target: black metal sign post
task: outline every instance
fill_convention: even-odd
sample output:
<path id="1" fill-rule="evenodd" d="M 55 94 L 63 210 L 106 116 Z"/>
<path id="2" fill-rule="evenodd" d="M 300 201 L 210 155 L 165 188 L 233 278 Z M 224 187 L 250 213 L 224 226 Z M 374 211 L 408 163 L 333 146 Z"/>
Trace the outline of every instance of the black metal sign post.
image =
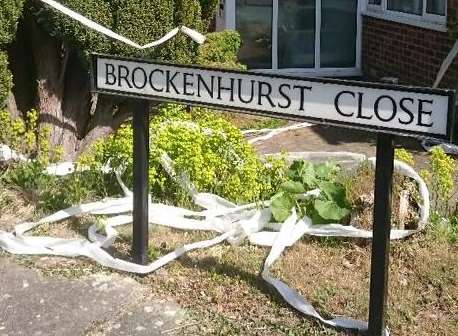
<path id="1" fill-rule="evenodd" d="M 394 167 L 394 155 L 393 136 L 380 133 L 377 137 L 376 171 L 374 212 L 371 269 L 370 292 L 369 317 L 369 336 L 385 336 L 385 321 L 388 292 L 388 274 L 391 226 L 391 208 L 392 202 L 391 198 L 393 171 Z"/>
<path id="2" fill-rule="evenodd" d="M 149 229 L 148 225 L 149 183 L 148 173 L 149 169 L 149 114 L 150 104 L 148 100 L 140 99 L 134 99 L 133 122 L 133 201 L 133 253 L 134 261 L 139 264 L 146 265 L 148 261 L 148 247 Z"/>

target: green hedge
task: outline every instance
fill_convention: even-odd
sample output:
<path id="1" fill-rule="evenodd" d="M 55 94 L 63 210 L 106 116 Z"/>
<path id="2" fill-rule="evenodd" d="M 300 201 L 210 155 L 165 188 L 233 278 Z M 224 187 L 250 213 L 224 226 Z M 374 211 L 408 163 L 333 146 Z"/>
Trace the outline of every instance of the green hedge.
<path id="1" fill-rule="evenodd" d="M 146 44 L 161 37 L 177 26 L 183 25 L 200 30 L 204 28 L 199 0 L 62 0 L 61 3 L 74 10 L 126 37 L 140 44 Z M 41 26 L 51 35 L 62 39 L 77 50 L 81 50 L 85 60 L 90 52 L 108 53 L 129 56 L 139 56 L 170 61 L 188 63 L 193 61 L 197 46 L 190 38 L 181 35 L 160 46 L 141 51 L 117 42 L 89 29 L 48 7 L 37 4 L 32 10 Z"/>
<path id="2" fill-rule="evenodd" d="M 15 35 L 17 27 L 17 23 L 20 16 L 22 12 L 24 0 L 3 0 L 0 8 L 0 48 L 4 45 L 10 43 L 13 39 Z"/>
<path id="3" fill-rule="evenodd" d="M 237 54 L 241 45 L 241 39 L 239 34 L 237 31 L 229 30 L 224 30 L 226 31 L 207 34 L 207 41 L 199 48 L 196 61 L 198 64 L 205 65 L 223 67 L 235 69 L 244 69 L 245 67 L 237 61 Z"/>

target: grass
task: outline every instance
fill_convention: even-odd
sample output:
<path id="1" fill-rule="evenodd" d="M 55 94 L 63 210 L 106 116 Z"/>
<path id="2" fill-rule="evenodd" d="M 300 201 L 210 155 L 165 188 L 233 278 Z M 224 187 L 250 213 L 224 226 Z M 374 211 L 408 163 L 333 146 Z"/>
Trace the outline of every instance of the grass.
<path id="1" fill-rule="evenodd" d="M 245 244 L 238 247 L 223 244 L 206 250 L 192 252 L 153 274 L 144 277 L 131 276 L 148 288 L 159 299 L 170 299 L 188 309 L 190 326 L 180 329 L 179 335 L 349 335 L 343 332 L 324 327 L 314 320 L 303 317 L 283 302 L 274 290 L 265 284 L 259 275 L 268 249 Z M 407 240 L 392 243 L 390 277 L 389 325 L 392 335 L 457 335 L 458 327 L 458 245 L 437 239 L 431 231 Z M 305 237 L 302 241 L 290 248 L 275 266 L 274 273 L 308 299 L 326 317 L 336 314 L 367 320 L 370 264 L 370 244 L 366 241 L 339 239 L 320 239 Z M 85 259 L 46 258 L 38 257 L 17 257 L 18 262 L 41 271 L 44 275 L 71 278 L 85 277 L 98 272 L 112 272 Z M 155 226 L 151 233 L 151 255 L 157 258 L 183 244 L 211 238 L 214 234 L 184 232 Z M 36 233 L 70 238 L 82 236 L 92 220 L 89 216 L 77 220 L 44 226 Z M 128 226 L 120 230 L 120 237 L 111 252 L 118 257 L 129 259 L 131 234 Z"/>

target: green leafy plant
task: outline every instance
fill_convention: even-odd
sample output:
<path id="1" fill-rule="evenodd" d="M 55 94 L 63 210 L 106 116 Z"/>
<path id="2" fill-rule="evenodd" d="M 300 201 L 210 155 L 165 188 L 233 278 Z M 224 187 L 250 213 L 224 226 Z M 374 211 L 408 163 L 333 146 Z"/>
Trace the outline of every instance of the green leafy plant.
<path id="1" fill-rule="evenodd" d="M 282 170 L 284 166 L 282 159 L 268 159 L 268 165 L 264 164 L 257 155 L 253 147 L 246 142 L 240 131 L 230 123 L 208 109 L 196 108 L 191 111 L 182 105 L 169 104 L 162 107 L 157 115 L 150 121 L 151 147 L 149 175 L 152 196 L 158 199 L 176 204 L 189 205 L 187 194 L 182 187 L 172 180 L 162 166 L 160 159 L 163 153 L 167 153 L 173 160 L 178 174 L 187 174 L 200 192 L 211 192 L 239 203 L 255 201 L 270 196 L 284 177 Z M 132 182 L 132 129 L 130 125 L 125 125 L 115 134 L 95 144 L 90 152 L 82 158 L 81 163 L 95 167 L 109 164 L 113 168 L 122 166 L 125 170 L 123 178 L 130 186 Z"/>
<path id="2" fill-rule="evenodd" d="M 430 190 L 433 209 L 431 215 L 430 228 L 437 238 L 454 242 L 458 241 L 458 207 L 457 196 L 458 190 L 455 182 L 456 174 L 458 166 L 456 160 L 452 157 L 446 154 L 444 150 L 440 147 L 436 147 L 431 150 L 429 162 L 429 169 L 423 169 L 420 173 L 427 183 Z"/>
<path id="3" fill-rule="evenodd" d="M 241 46 L 241 39 L 239 34 L 237 31 L 229 30 L 224 30 L 226 31 L 206 34 L 207 40 L 198 50 L 196 61 L 199 64 L 210 66 L 215 66 L 236 69 L 246 69 L 246 67 L 237 61 L 237 54 Z"/>
<path id="4" fill-rule="evenodd" d="M 430 190 L 434 211 L 436 211 L 444 217 L 449 217 L 458 211 L 458 205 L 456 201 L 456 194 L 458 191 L 455 184 L 455 175 L 457 171 L 457 163 L 451 156 L 447 155 L 441 147 L 436 147 L 431 150 L 431 154 L 429 162 L 429 169 L 423 169 L 420 173 L 427 183 Z"/>
<path id="5" fill-rule="evenodd" d="M 289 169 L 288 174 L 288 180 L 280 185 L 280 190 L 271 198 L 271 209 L 274 219 L 279 222 L 285 221 L 291 214 L 294 207 L 300 216 L 308 215 L 315 224 L 320 224 L 333 223 L 341 221 L 350 214 L 351 208 L 347 199 L 345 186 L 335 180 L 340 170 L 339 166 L 332 163 L 313 164 L 302 160 L 293 163 Z M 319 188 L 320 192 L 319 197 L 304 197 L 305 193 Z"/>
<path id="6" fill-rule="evenodd" d="M 0 109 L 8 96 L 13 85 L 12 75 L 8 67 L 8 56 L 6 52 L 6 47 L 14 38 L 16 32 L 18 19 L 21 14 L 24 2 L 23 0 L 10 0 L 8 1 L 3 1 L 0 7 Z"/>
<path id="7" fill-rule="evenodd" d="M 395 149 L 395 159 L 402 162 L 406 163 L 412 166 L 416 165 L 415 164 L 414 158 L 412 154 L 407 150 L 403 148 L 399 148 Z"/>
<path id="8" fill-rule="evenodd" d="M 38 120 L 39 116 L 37 110 L 31 110 L 26 114 L 26 118 L 12 118 L 9 112 L 5 110 L 0 110 L 0 128 L 2 131 L 0 134 L 0 143 L 8 146 L 27 157 L 40 161 L 44 165 L 59 161 L 62 155 L 62 149 L 60 146 L 52 147 L 49 142 L 51 131 L 49 127 L 38 128 Z"/>
<path id="9" fill-rule="evenodd" d="M 119 194 L 119 188 L 111 177 L 100 172 L 94 171 L 77 172 L 67 176 L 61 177 L 49 175 L 45 173 L 46 166 L 42 161 L 36 160 L 32 160 L 27 162 L 21 163 L 9 168 L 2 177 L 3 183 L 6 185 L 18 187 L 22 190 L 23 194 L 40 209 L 46 211 L 56 211 L 90 200 L 101 199 L 108 196 Z"/>
<path id="10" fill-rule="evenodd" d="M 5 144 L 26 157 L 27 161 L 10 162 L 3 165 L 0 182 L 8 186 L 19 187 L 25 194 L 29 196 L 29 200 L 36 204 L 41 209 L 49 211 L 59 210 L 78 203 L 85 200 L 104 197 L 120 191 L 115 188 L 109 189 L 104 186 L 117 186 L 115 182 L 109 180 L 110 176 L 105 176 L 98 170 L 80 171 L 65 177 L 57 177 L 44 173 L 49 164 L 54 163 L 60 160 L 62 153 L 61 147 L 52 147 L 49 140 L 52 131 L 47 127 L 38 128 L 38 113 L 35 109 L 28 112 L 26 118 L 16 119 L 12 118 L 9 112 L 2 110 L 0 114 L 0 143 Z"/>
<path id="11" fill-rule="evenodd" d="M 0 50 L 0 108 L 2 107 L 3 103 L 6 99 L 13 85 L 12 80 L 12 76 L 8 68 L 8 57 L 6 53 Z"/>

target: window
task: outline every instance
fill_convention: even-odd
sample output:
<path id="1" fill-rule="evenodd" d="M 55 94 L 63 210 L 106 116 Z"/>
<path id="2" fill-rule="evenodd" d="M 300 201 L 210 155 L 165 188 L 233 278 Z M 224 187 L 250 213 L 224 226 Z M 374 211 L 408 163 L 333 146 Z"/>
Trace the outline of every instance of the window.
<path id="1" fill-rule="evenodd" d="M 446 31 L 446 14 L 447 0 L 367 0 L 367 5 L 368 3 L 366 14 L 370 16 L 374 16 L 380 18 L 394 21 L 442 31 Z"/>
<path id="2" fill-rule="evenodd" d="M 427 0 L 426 12 L 432 14 L 440 15 L 445 16 L 446 14 L 446 0 Z"/>
<path id="3" fill-rule="evenodd" d="M 226 0 L 225 16 L 226 28 L 235 29 L 240 33 L 242 40 L 242 47 L 238 58 L 251 69 L 271 70 L 285 73 L 298 74 L 308 74 L 328 76 L 355 76 L 360 75 L 361 20 L 359 0 Z"/>
<path id="4" fill-rule="evenodd" d="M 315 0 L 281 0 L 278 3 L 278 64 L 279 69 L 286 68 L 311 68 L 315 66 L 316 13 L 316 7 Z"/>
<path id="5" fill-rule="evenodd" d="M 387 0 L 387 9 L 390 10 L 404 13 L 408 13 L 418 15 L 422 15 L 423 11 L 423 0 Z"/>
<path id="6" fill-rule="evenodd" d="M 243 38 L 244 46 L 240 51 L 239 58 L 244 60 L 245 63 L 250 65 L 255 68 L 271 68 L 272 64 L 272 59 L 271 55 L 272 49 L 272 0 L 259 0 L 255 1 L 241 0 L 236 0 L 236 9 L 237 29 Z"/>

